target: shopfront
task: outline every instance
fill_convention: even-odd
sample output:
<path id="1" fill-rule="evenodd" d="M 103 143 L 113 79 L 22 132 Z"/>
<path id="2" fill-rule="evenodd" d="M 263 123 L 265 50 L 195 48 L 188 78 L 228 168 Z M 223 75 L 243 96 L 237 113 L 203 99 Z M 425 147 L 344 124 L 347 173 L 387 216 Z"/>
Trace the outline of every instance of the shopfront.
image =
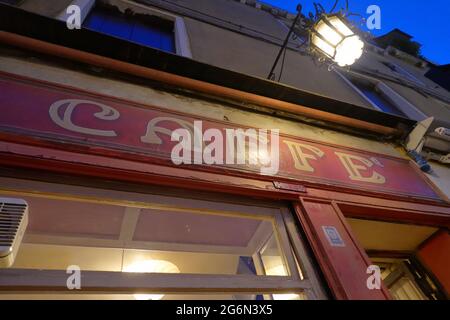
<path id="1" fill-rule="evenodd" d="M 4 298 L 33 297 L 41 298 L 172 299 L 391 299 L 444 299 L 449 287 L 448 267 L 450 208 L 448 201 L 412 162 L 403 158 L 283 134 L 277 135 L 277 149 L 272 135 L 267 150 L 278 153 L 277 161 L 251 161 L 253 155 L 248 145 L 242 147 L 248 158 L 242 163 L 226 164 L 217 157 L 215 164 L 195 163 L 196 153 L 190 154 L 192 163 L 175 164 L 171 155 L 176 143 L 170 138 L 175 130 L 186 129 L 194 136 L 212 129 L 226 136 L 226 130 L 249 130 L 234 123 L 157 107 L 48 82 L 2 72 L 0 76 L 0 165 L 0 198 L 20 198 L 27 202 L 29 210 L 29 225 L 12 268 L 0 270 L 0 295 Z M 81 270 L 81 289 L 69 290 L 67 269 L 76 266 Z M 368 285 L 373 264 L 379 266 L 384 281 L 379 289 Z M 199 122 L 202 126 L 199 133 L 194 124 Z"/>

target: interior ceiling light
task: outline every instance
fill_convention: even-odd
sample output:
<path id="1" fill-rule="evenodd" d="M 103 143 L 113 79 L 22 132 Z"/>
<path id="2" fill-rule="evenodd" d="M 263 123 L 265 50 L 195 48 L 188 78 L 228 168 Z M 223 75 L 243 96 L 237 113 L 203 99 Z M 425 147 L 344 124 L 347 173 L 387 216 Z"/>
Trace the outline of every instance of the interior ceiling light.
<path id="1" fill-rule="evenodd" d="M 174 264 L 168 261 L 162 260 L 154 260 L 150 259 L 148 260 L 138 261 L 127 266 L 123 268 L 123 272 L 138 273 L 180 273 L 179 268 Z M 164 296 L 164 294 L 142 294 L 137 293 L 133 295 L 136 300 L 161 300 Z"/>
<path id="2" fill-rule="evenodd" d="M 287 273 L 285 268 L 281 263 L 270 268 L 266 271 L 266 275 L 271 276 L 287 276 Z M 274 300 L 299 300 L 300 296 L 298 294 L 292 293 L 289 293 L 285 294 L 274 294 L 272 295 Z"/>

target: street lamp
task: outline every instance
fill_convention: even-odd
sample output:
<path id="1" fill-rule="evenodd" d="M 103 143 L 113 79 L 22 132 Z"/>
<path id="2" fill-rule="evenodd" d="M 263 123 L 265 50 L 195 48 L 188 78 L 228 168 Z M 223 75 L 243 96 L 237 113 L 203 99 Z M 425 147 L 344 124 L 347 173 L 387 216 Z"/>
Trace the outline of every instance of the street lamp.
<path id="1" fill-rule="evenodd" d="M 351 65 L 360 58 L 363 52 L 364 42 L 351 30 L 343 16 L 338 14 L 328 15 L 323 14 L 311 29 L 310 40 L 312 47 L 332 60 L 342 67 Z"/>
<path id="2" fill-rule="evenodd" d="M 316 52 L 318 57 L 325 57 L 342 67 L 349 66 L 353 64 L 363 55 L 364 43 L 357 34 L 355 34 L 349 26 L 350 25 L 342 13 L 331 13 L 327 14 L 321 5 L 315 3 L 316 11 L 316 15 L 309 14 L 310 19 L 308 21 L 301 23 L 302 19 L 302 7 L 300 4 L 296 7 L 298 12 L 293 22 L 285 40 L 279 51 L 277 56 L 268 76 L 269 80 L 275 80 L 275 70 L 283 53 L 287 48 L 291 36 L 294 32 L 295 27 L 298 26 L 309 33 L 309 41 L 304 41 L 298 48 L 309 43 L 310 52 Z M 336 3 L 331 11 L 336 7 Z M 282 66 L 281 72 L 284 70 Z"/>

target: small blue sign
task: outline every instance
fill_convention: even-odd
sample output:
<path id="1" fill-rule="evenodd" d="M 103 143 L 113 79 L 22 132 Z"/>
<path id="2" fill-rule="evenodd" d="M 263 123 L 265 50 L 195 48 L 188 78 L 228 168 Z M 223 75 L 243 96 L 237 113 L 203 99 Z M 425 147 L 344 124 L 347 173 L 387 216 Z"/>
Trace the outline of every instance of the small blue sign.
<path id="1" fill-rule="evenodd" d="M 322 228 L 331 246 L 338 247 L 344 247 L 346 246 L 341 236 L 337 230 L 334 226 L 322 226 Z"/>

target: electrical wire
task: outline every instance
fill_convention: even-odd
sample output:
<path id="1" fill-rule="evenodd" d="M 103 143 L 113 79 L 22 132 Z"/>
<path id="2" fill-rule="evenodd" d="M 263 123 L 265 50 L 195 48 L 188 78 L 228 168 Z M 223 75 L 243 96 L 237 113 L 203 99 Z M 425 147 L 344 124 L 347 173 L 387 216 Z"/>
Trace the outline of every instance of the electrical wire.
<path id="1" fill-rule="evenodd" d="M 185 16 L 198 21 L 228 30 L 234 32 L 249 36 L 253 38 L 279 47 L 283 39 L 246 26 L 235 23 L 231 21 L 220 18 L 203 12 L 198 10 L 193 9 L 171 1 L 165 0 L 159 0 L 159 4 L 151 0 L 135 0 L 136 3 L 148 6 L 149 5 L 167 11 L 179 14 L 181 13 L 175 8 L 170 8 L 170 6 L 178 7 L 178 8 L 192 12 L 193 13 L 186 12 L 182 12 Z M 297 45 L 290 42 L 288 46 L 288 50 L 298 51 L 291 47 Z M 206 18 L 217 20 L 217 22 L 210 21 Z M 229 26 L 222 25 L 227 23 Z M 230 26 L 234 26 L 236 28 L 230 27 Z M 250 34 L 250 32 L 254 33 L 256 34 Z M 198 16 L 200 16 L 206 17 L 204 18 Z"/>
<path id="2" fill-rule="evenodd" d="M 284 69 L 285 62 L 286 56 L 287 48 L 285 48 L 283 55 L 281 67 L 279 76 L 278 81 L 279 83 L 281 80 Z M 308 39 L 305 39 L 298 47 L 298 49 L 301 49 L 308 41 Z"/>
<path id="3" fill-rule="evenodd" d="M 279 83 L 281 80 L 284 69 L 285 61 L 286 57 L 286 53 L 287 51 L 285 47 L 284 51 L 282 61 L 280 72 L 278 80 Z"/>
<path id="4" fill-rule="evenodd" d="M 313 4 L 315 9 L 315 18 L 318 19 L 321 14 L 321 10 L 318 3 L 314 2 Z"/>
<path id="5" fill-rule="evenodd" d="M 340 0 L 336 0 L 331 10 L 330 9 L 330 13 L 334 13 L 333 12 L 336 8 L 339 1 Z"/>
<path id="6" fill-rule="evenodd" d="M 361 14 L 357 13 L 349 13 L 347 16 L 347 17 L 356 16 L 363 18 L 365 17 Z"/>
<path id="7" fill-rule="evenodd" d="M 224 19 L 219 18 L 191 8 L 166 0 L 159 0 L 170 5 L 194 12 L 200 15 L 210 18 L 232 25 L 236 26 L 242 29 L 246 29 L 253 32 L 281 41 L 282 39 L 260 31 L 241 25 L 232 22 Z M 136 3 L 140 3 L 146 5 L 151 5 L 155 7 L 159 7 L 160 9 L 172 11 L 166 7 L 157 4 L 152 1 L 135 0 Z M 206 23 L 224 28 L 236 32 L 245 34 L 244 32 L 240 32 L 205 20 L 191 15 L 190 18 L 201 21 Z M 449 102 L 448 98 L 444 98 L 444 97 L 429 90 L 427 90 L 427 94 L 431 95 L 439 99 L 444 101 Z M 279 46 L 279 43 L 262 37 L 254 36 L 254 38 L 271 44 Z M 298 52 L 298 49 L 304 45 L 308 41 L 304 41 L 297 50 L 287 47 L 286 50 L 289 49 Z M 346 7 L 347 13 L 349 6 L 349 0 L 346 0 Z M 418 89 L 416 86 L 406 85 L 413 89 Z M 337 0 L 333 8 L 334 10 L 338 3 L 339 0 Z M 361 15 L 353 13 L 351 15 L 359 16 Z M 402 84 L 398 80 L 397 83 Z"/>
<path id="8" fill-rule="evenodd" d="M 258 33 L 265 36 L 270 37 L 276 40 L 284 40 L 274 36 L 263 32 L 259 30 L 248 27 L 222 18 L 208 14 L 204 12 L 185 6 L 181 5 L 181 4 L 166 0 L 160 0 L 160 2 L 164 2 L 175 7 L 181 8 L 203 16 L 206 17 L 214 19 L 218 21 L 232 25 L 241 29 L 246 29 L 253 32 Z M 142 0 L 136 0 L 137 3 L 140 3 L 145 5 L 149 5 L 148 1 Z M 152 2 L 154 1 L 150 1 L 152 6 L 154 6 L 161 7 L 154 3 Z M 195 18 L 193 17 L 191 16 L 191 18 Z"/>
<path id="9" fill-rule="evenodd" d="M 322 14 L 326 12 L 326 11 L 322 4 L 318 3 L 318 7 L 319 7 L 321 15 Z"/>
<path id="10" fill-rule="evenodd" d="M 336 0 L 332 8 L 332 9 L 328 12 L 333 13 L 337 6 L 339 2 L 339 0 Z M 346 6 L 345 11 L 348 12 L 349 6 L 349 0 L 346 0 Z"/>

